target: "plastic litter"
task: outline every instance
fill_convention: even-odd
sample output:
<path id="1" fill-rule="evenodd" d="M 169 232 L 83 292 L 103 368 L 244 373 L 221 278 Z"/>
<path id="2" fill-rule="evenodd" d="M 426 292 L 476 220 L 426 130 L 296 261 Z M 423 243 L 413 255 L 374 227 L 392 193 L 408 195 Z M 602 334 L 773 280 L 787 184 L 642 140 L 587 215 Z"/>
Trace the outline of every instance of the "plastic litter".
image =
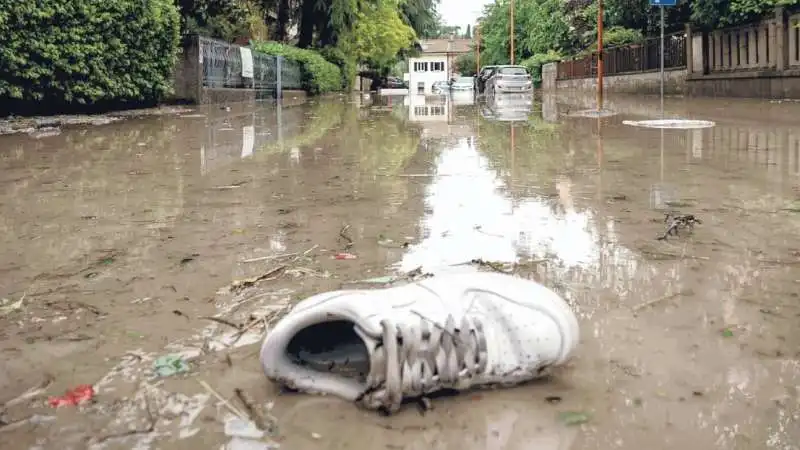
<path id="1" fill-rule="evenodd" d="M 239 418 L 233 418 L 226 421 L 224 431 L 226 436 L 243 438 L 248 439 L 260 439 L 264 437 L 265 432 L 259 429 L 251 422 L 243 420 Z"/>
<path id="2" fill-rule="evenodd" d="M 49 397 L 48 403 L 53 407 L 68 406 L 75 406 L 92 400 L 95 393 L 92 385 L 80 385 L 68 391 L 62 396 Z"/>
<path id="3" fill-rule="evenodd" d="M 357 259 L 357 256 L 353 254 L 349 253 L 336 253 L 338 254 L 334 255 L 334 259 L 339 260 L 350 260 Z"/>
<path id="4" fill-rule="evenodd" d="M 154 371 L 158 376 L 165 377 L 187 372 L 190 370 L 190 366 L 183 358 L 178 355 L 165 355 L 156 359 L 154 363 Z"/>

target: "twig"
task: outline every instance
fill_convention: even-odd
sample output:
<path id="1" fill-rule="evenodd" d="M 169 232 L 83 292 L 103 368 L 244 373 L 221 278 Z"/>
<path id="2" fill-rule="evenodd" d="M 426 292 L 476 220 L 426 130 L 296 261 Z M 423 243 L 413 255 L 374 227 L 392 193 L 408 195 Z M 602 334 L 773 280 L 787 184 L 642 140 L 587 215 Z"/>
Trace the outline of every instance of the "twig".
<path id="1" fill-rule="evenodd" d="M 769 259 L 758 259 L 758 262 L 766 264 L 785 265 L 800 265 L 800 260 L 793 260 L 789 261 L 785 260 Z"/>
<path id="2" fill-rule="evenodd" d="M 346 233 L 347 231 L 350 227 L 350 225 L 347 225 L 343 226 L 339 233 L 339 237 L 344 240 L 346 241 L 344 248 L 344 250 L 349 250 L 353 245 L 353 239 L 349 237 Z"/>
<path id="3" fill-rule="evenodd" d="M 197 380 L 205 389 L 224 405 L 234 414 L 244 421 L 248 421 L 248 418 L 245 413 L 244 413 L 233 405 L 216 391 L 206 382 L 203 380 Z"/>
<path id="4" fill-rule="evenodd" d="M 256 262 L 267 261 L 271 260 L 297 256 L 299 253 L 295 252 L 293 253 L 281 254 L 277 255 L 267 256 L 248 259 L 240 261 L 243 263 L 251 263 Z"/>
<path id="5" fill-rule="evenodd" d="M 267 420 L 265 418 L 244 391 L 239 388 L 235 388 L 234 392 L 237 397 L 244 407 L 250 419 L 256 426 L 258 428 L 263 431 L 267 431 L 269 428 L 267 424 Z"/>
<path id="6" fill-rule="evenodd" d="M 225 325 L 232 327 L 238 330 L 242 330 L 242 326 L 238 324 L 232 322 L 225 319 L 214 317 L 207 316 L 203 316 L 198 318 L 212 321 Z"/>
<path id="7" fill-rule="evenodd" d="M 248 324 L 242 328 L 236 333 L 234 341 L 230 344 L 232 345 L 236 344 L 241 338 L 244 334 L 252 329 L 257 325 L 265 321 L 265 317 L 259 317 L 254 319 Z"/>
<path id="8" fill-rule="evenodd" d="M 33 416 L 30 416 L 25 418 L 9 422 L 4 422 L 0 420 L 0 433 L 5 432 L 12 431 L 23 426 L 28 423 L 29 423 Z"/>
<path id="9" fill-rule="evenodd" d="M 679 292 L 657 298 L 640 304 L 633 307 L 631 311 L 636 312 L 640 310 L 654 305 L 658 303 L 672 299 L 685 294 L 684 292 L 680 291 Z"/>
<path id="10" fill-rule="evenodd" d="M 50 385 L 53 381 L 52 375 L 48 374 L 44 374 L 44 380 L 36 386 L 30 388 L 18 396 L 7 401 L 0 407 L 0 411 L 7 409 L 9 407 L 13 406 L 26 400 L 37 396 L 44 392 Z"/>

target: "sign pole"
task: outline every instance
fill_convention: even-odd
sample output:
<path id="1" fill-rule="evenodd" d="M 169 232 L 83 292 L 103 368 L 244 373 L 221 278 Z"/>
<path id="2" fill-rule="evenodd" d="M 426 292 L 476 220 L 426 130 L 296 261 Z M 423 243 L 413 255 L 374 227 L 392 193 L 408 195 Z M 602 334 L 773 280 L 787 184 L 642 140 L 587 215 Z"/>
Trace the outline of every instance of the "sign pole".
<path id="1" fill-rule="evenodd" d="M 658 8 L 660 8 L 660 72 L 660 87 L 661 109 L 661 118 L 664 119 L 664 82 L 665 78 L 664 67 L 664 57 L 665 59 L 664 50 L 664 37 L 665 19 L 664 6 L 662 5 Z"/>
<path id="2" fill-rule="evenodd" d="M 603 21 L 604 15 L 603 0 L 598 0 L 597 32 L 597 108 L 598 116 L 603 107 L 604 95 L 603 76 L 604 78 L 603 51 L 603 29 L 604 25 Z"/>

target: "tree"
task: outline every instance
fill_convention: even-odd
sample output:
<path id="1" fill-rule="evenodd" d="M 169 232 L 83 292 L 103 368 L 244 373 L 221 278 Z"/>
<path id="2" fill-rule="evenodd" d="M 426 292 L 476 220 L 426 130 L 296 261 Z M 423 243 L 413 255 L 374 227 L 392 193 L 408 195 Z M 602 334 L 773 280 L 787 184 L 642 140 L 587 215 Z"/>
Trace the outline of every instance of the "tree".
<path id="1" fill-rule="evenodd" d="M 469 39 L 471 39 L 471 25 L 469 24 L 467 24 L 465 33 L 464 34 L 464 38 Z"/>
<path id="2" fill-rule="evenodd" d="M 343 43 L 346 54 L 349 49 L 359 62 L 365 63 L 374 68 L 384 69 L 388 71 L 396 60 L 398 53 L 412 45 L 416 36 L 414 30 L 401 19 L 399 0 L 379 0 L 373 4 L 365 4 L 362 10 L 358 11 L 355 25 L 348 37 L 348 43 Z"/>

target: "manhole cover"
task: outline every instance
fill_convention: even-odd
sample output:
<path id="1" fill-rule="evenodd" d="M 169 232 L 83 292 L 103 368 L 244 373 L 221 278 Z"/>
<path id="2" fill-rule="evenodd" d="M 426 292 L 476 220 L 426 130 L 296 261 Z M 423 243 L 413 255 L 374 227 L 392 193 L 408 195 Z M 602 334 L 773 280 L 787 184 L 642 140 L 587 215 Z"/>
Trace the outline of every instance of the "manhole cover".
<path id="1" fill-rule="evenodd" d="M 623 121 L 623 124 L 627 125 L 647 128 L 668 129 L 694 129 L 709 128 L 715 126 L 715 122 L 710 121 L 698 120 L 670 119 L 658 119 L 656 120 L 630 121 L 628 120 Z"/>

